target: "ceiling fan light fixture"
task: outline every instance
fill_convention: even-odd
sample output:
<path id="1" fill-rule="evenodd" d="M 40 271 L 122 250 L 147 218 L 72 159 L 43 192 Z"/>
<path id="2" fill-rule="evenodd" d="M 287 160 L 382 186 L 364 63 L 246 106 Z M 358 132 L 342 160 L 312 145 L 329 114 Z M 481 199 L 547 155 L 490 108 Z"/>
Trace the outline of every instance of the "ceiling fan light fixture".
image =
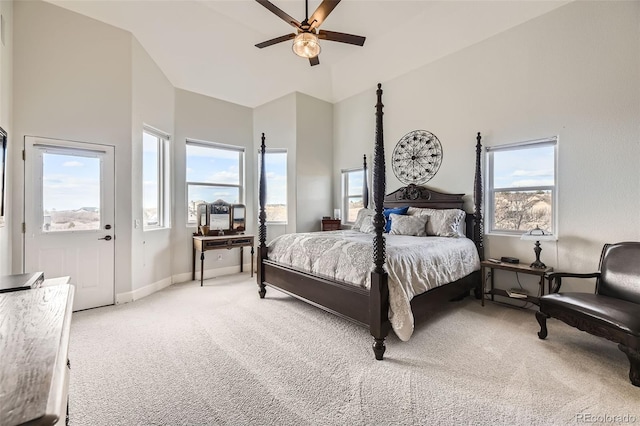
<path id="1" fill-rule="evenodd" d="M 293 52 L 297 55 L 304 58 L 313 58 L 319 55 L 321 50 L 317 35 L 311 32 L 300 32 L 294 39 L 292 47 Z"/>

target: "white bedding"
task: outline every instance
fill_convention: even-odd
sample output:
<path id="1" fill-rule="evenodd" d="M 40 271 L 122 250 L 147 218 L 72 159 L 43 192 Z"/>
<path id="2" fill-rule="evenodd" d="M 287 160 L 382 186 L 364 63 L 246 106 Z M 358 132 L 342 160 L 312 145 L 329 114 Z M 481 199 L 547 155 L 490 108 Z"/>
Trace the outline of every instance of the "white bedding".
<path id="1" fill-rule="evenodd" d="M 395 332 L 401 340 L 407 341 L 413 333 L 414 323 L 410 302 L 413 297 L 434 288 L 457 280 L 480 268 L 480 261 L 474 244 L 469 238 L 423 237 L 385 234 L 387 256 L 385 265 L 389 276 L 389 292 L 390 302 L 389 319 Z M 372 252 L 373 248 L 373 235 L 350 230 L 289 234 L 277 237 L 268 246 L 268 259 L 313 273 L 367 288 L 370 288 L 370 273 L 373 268 Z"/>

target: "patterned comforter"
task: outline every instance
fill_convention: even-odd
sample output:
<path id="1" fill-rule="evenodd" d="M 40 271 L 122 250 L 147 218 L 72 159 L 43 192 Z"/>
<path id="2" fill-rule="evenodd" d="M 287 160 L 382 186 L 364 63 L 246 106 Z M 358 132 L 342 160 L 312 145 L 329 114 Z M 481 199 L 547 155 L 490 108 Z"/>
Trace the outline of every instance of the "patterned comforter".
<path id="1" fill-rule="evenodd" d="M 474 244 L 469 238 L 420 237 L 397 235 L 385 235 L 387 256 L 385 265 L 389 275 L 389 292 L 390 302 L 389 319 L 395 332 L 401 340 L 407 341 L 413 333 L 414 323 L 410 302 L 413 297 L 436 287 L 455 281 L 480 269 L 480 261 Z M 277 237 L 268 246 L 268 259 L 306 271 L 366 288 L 370 288 L 370 274 L 373 269 L 372 253 L 373 249 L 373 235 L 350 230 L 289 234 Z"/>

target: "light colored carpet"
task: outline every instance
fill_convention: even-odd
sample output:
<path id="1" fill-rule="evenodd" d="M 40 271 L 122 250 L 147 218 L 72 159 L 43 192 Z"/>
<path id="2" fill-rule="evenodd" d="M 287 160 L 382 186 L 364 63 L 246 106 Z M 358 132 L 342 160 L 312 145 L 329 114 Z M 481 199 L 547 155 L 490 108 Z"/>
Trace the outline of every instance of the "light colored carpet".
<path id="1" fill-rule="evenodd" d="M 612 343 L 587 334 L 550 319 L 547 341 L 537 339 L 538 326 L 532 310 L 519 310 L 489 303 L 483 309 L 473 297 L 452 304 L 419 325 L 410 342 L 402 342 L 394 335 L 388 338 L 384 362 L 374 360 L 368 330 L 268 288 L 266 300 L 259 299 L 254 278 L 241 274 L 208 280 L 202 288 L 195 282 L 177 284 L 136 302 L 75 313 L 73 317 L 70 349 L 71 369 L 70 402 L 71 425 L 312 425 L 369 425 L 500 424 L 511 425 L 574 424 L 595 416 L 633 416 L 640 423 L 640 389 L 629 384 L 627 357 Z"/>

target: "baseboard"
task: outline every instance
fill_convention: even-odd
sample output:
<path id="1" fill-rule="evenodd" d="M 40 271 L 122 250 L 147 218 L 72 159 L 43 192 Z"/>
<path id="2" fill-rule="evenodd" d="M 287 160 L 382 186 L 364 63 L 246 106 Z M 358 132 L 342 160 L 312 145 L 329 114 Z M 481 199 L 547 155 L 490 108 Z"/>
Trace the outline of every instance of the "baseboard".
<path id="1" fill-rule="evenodd" d="M 116 294 L 116 304 L 128 303 L 142 298 L 154 293 L 167 287 L 171 285 L 173 280 L 169 277 L 156 282 L 134 290 L 129 292 L 121 293 Z"/>
<path id="2" fill-rule="evenodd" d="M 128 303 L 140 299 L 165 288 L 173 284 L 192 281 L 192 276 L 191 272 L 174 275 L 143 287 L 129 292 L 120 293 L 116 294 L 116 304 Z M 230 266 L 221 268 L 209 269 L 204 271 L 204 279 L 208 279 L 228 275 L 236 274 L 240 272 L 239 266 Z M 245 271 L 250 271 L 251 265 L 250 263 L 244 265 L 243 270 Z M 196 281 L 199 281 L 200 277 L 200 272 L 196 270 Z"/>

